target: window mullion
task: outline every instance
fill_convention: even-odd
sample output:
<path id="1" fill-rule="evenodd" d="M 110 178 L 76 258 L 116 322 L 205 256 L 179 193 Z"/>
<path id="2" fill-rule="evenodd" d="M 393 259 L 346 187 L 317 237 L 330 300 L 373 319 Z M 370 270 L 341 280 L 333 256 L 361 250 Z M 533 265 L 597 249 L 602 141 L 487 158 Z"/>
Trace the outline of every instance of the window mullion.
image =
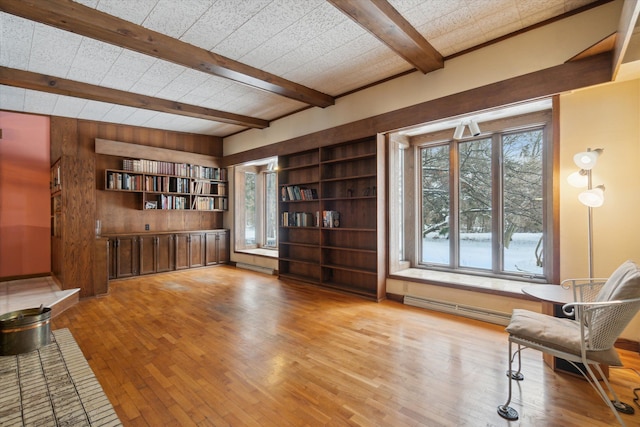
<path id="1" fill-rule="evenodd" d="M 504 270 L 504 262 L 503 251 L 504 247 L 503 236 L 503 217 L 504 213 L 503 204 L 503 167 L 502 144 L 502 134 L 496 133 L 492 138 L 492 200 L 492 272 L 498 274 Z"/>
<path id="2" fill-rule="evenodd" d="M 452 141 L 450 147 L 450 176 L 449 180 L 450 184 L 450 214 L 449 218 L 450 266 L 456 269 L 460 267 L 459 248 L 459 197 L 460 193 L 459 188 L 459 175 L 460 171 L 459 158 L 459 146 L 456 141 Z"/>

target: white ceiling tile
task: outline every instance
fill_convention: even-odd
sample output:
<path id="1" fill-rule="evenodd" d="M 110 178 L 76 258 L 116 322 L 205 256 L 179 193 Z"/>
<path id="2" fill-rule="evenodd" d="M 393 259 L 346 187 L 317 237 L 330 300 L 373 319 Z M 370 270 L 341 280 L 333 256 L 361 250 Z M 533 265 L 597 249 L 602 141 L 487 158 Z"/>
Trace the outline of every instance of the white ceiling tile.
<path id="1" fill-rule="evenodd" d="M 122 48 L 85 37 L 83 37 L 70 68 L 67 78 L 74 80 L 92 84 L 100 84 L 104 77 L 111 68 L 123 50 Z"/>
<path id="2" fill-rule="evenodd" d="M 29 71 L 47 74 L 62 77 L 67 76 L 73 60 L 82 40 L 81 36 L 41 24 L 35 24 L 34 34 L 29 62 Z"/>
<path id="3" fill-rule="evenodd" d="M 78 117 L 89 100 L 78 98 L 66 96 L 58 96 L 55 106 L 52 112 L 53 116 L 54 115 L 69 117 Z"/>
<path id="4" fill-rule="evenodd" d="M 112 104 L 97 101 L 89 100 L 86 104 L 83 109 L 80 113 L 78 117 L 82 119 L 89 120 L 102 121 L 103 117 L 115 106 Z"/>
<path id="5" fill-rule="evenodd" d="M 115 105 L 103 115 L 101 120 L 106 122 L 123 123 L 131 115 L 136 111 L 136 108 L 120 105 Z"/>
<path id="6" fill-rule="evenodd" d="M 133 1 L 129 0 L 101 0 L 97 2 L 94 0 L 85 0 L 82 2 L 91 3 L 98 3 L 97 7 L 93 4 L 86 4 L 87 6 L 96 8 L 101 11 L 106 13 L 137 24 L 141 24 L 146 18 L 157 3 L 157 0 L 137 0 Z"/>
<path id="7" fill-rule="evenodd" d="M 28 66 L 29 58 L 35 24 L 31 21 L 18 17 L 4 13 L 0 13 L 0 65 L 8 67 L 26 70 Z"/>
<path id="8" fill-rule="evenodd" d="M 101 82 L 104 86 L 121 90 L 128 90 L 138 82 L 142 77 L 158 59 L 135 52 L 123 49 L 121 53 L 104 76 Z"/>
<path id="9" fill-rule="evenodd" d="M 160 0 L 151 11 L 142 23 L 142 26 L 175 38 L 182 36 L 196 21 L 199 17 L 209 9 L 211 2 L 198 0 L 182 0 L 178 1 L 172 0 Z"/>
<path id="10" fill-rule="evenodd" d="M 143 126 L 147 127 L 146 124 L 147 122 L 160 113 L 155 111 L 140 109 L 136 109 L 123 123 L 126 124 L 136 126 Z"/>
<path id="11" fill-rule="evenodd" d="M 361 27 L 348 18 L 329 3 L 324 2 L 276 35 L 239 59 L 240 61 L 261 68 L 277 62 L 284 56 L 298 53 L 301 46 L 325 34 L 335 32 L 335 29 L 345 23 L 362 31 Z M 299 63 L 305 62 L 306 58 L 302 55 L 298 54 Z"/>
<path id="12" fill-rule="evenodd" d="M 161 60 L 156 60 L 152 66 L 145 72 L 130 90 L 133 92 L 150 96 L 154 96 L 169 84 L 185 70 L 185 67 Z"/>
<path id="13" fill-rule="evenodd" d="M 217 96 L 221 92 L 230 86 L 235 85 L 240 85 L 229 80 L 214 76 L 208 76 L 207 80 L 203 82 L 195 89 L 190 92 L 184 96 L 184 99 L 188 99 L 193 98 L 193 99 L 200 98 L 206 99 Z"/>
<path id="14" fill-rule="evenodd" d="M 25 89 L 2 85 L 0 85 L 0 109 L 10 110 L 17 111 L 24 111 L 25 99 L 26 91 Z"/>
<path id="15" fill-rule="evenodd" d="M 184 34 L 180 40 L 210 51 L 218 44 L 250 19 L 253 15 L 257 13 L 269 4 L 273 0 L 256 0 L 248 1 L 226 0 L 218 0 L 199 18 Z"/>
<path id="16" fill-rule="evenodd" d="M 25 111 L 34 113 L 47 114 L 52 114 L 54 108 L 58 97 L 58 95 L 30 90 L 25 91 L 25 98 L 24 105 Z"/>
<path id="17" fill-rule="evenodd" d="M 157 97 L 167 99 L 174 99 L 179 100 L 192 91 L 197 90 L 199 86 L 208 80 L 208 74 L 189 69 L 185 69 L 182 73 L 176 77 L 161 90 L 156 95 Z"/>
<path id="18" fill-rule="evenodd" d="M 301 2 L 293 0 L 275 0 L 240 27 L 233 33 L 220 43 L 213 48 L 215 52 L 227 57 L 238 60 L 251 51 L 255 49 L 303 16 L 310 10 L 312 10 L 319 5 L 322 0 L 310 0 Z"/>
<path id="19" fill-rule="evenodd" d="M 416 1 L 412 0 L 391 0 L 390 2 L 399 13 L 413 26 L 417 28 L 429 23 L 437 24 L 438 20 L 444 16 L 454 12 L 465 6 L 465 0 L 420 0 Z M 498 3 L 502 0 L 488 0 Z"/>
<path id="20" fill-rule="evenodd" d="M 517 7 L 522 19 L 530 15 L 539 13 L 545 11 L 549 11 L 550 18 L 553 13 L 564 13 L 565 9 L 565 5 L 563 0 L 530 0 L 526 2 L 517 2 Z"/>

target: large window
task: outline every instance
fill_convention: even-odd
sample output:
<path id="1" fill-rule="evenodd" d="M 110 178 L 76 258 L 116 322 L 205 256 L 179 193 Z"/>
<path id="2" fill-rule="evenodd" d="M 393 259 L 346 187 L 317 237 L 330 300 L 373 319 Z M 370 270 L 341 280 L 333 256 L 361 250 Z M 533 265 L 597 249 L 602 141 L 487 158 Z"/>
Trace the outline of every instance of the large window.
<path id="1" fill-rule="evenodd" d="M 553 276 L 553 195 L 551 191 L 553 172 L 551 143 L 551 115 L 549 110 L 508 118 L 484 122 L 480 135 L 453 139 L 453 128 L 415 135 L 397 134 L 409 141 L 410 150 L 398 150 L 396 155 L 405 158 L 395 164 L 402 165 L 404 170 L 415 170 L 415 190 L 401 193 L 400 208 L 390 209 L 393 216 L 414 209 L 416 221 L 389 221 L 392 228 L 402 224 L 404 228 L 403 238 L 389 250 L 393 253 L 402 247 L 407 263 L 414 267 L 487 276 L 547 281 Z M 393 181 L 401 173 L 390 171 L 391 186 L 395 185 Z M 403 161 L 410 164 L 405 168 Z"/>
<path id="2" fill-rule="evenodd" d="M 235 238 L 236 250 L 245 250 L 259 248 L 277 249 L 277 175 L 274 170 L 276 158 L 256 161 L 235 167 L 235 196 L 236 204 L 234 208 L 235 226 Z"/>

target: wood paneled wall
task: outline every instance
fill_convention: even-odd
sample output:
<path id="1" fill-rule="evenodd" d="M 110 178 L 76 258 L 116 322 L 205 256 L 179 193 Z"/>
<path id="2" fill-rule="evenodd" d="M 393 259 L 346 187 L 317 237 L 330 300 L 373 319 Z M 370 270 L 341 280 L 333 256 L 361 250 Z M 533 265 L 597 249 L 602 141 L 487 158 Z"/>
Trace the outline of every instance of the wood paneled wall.
<path id="1" fill-rule="evenodd" d="M 110 192 L 104 191 L 104 168 L 122 168 L 122 158 L 95 154 L 95 138 L 100 138 L 208 155 L 217 157 L 222 155 L 222 139 L 215 137 L 175 132 L 56 117 L 51 117 L 51 162 L 63 158 L 63 231 L 59 242 L 52 242 L 56 253 L 52 255 L 55 274 L 64 289 L 81 288 L 80 297 L 94 296 L 99 291 L 94 288 L 94 261 L 95 220 L 102 220 L 102 233 L 139 232 L 144 230 L 145 224 L 149 224 L 152 231 L 215 229 L 222 228 L 222 214 L 218 212 L 141 211 L 141 195 Z"/>

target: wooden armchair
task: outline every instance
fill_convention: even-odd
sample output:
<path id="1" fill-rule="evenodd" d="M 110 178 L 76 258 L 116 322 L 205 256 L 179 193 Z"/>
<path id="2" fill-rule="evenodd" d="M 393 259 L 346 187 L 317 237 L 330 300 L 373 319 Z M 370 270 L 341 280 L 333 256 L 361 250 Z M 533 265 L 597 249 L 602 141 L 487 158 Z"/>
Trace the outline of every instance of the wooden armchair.
<path id="1" fill-rule="evenodd" d="M 633 261 L 626 261 L 605 281 L 594 279 L 573 279 L 562 282 L 562 286 L 573 288 L 575 302 L 563 306 L 564 313 L 573 318 L 560 318 L 520 309 L 514 310 L 509 324 L 506 329 L 509 334 L 509 368 L 507 372 L 509 379 L 509 394 L 505 404 L 498 406 L 498 414 L 508 420 L 518 420 L 518 412 L 510 406 L 512 394 L 512 381 L 524 379 L 521 370 L 521 350 L 529 347 L 566 360 L 578 369 L 613 412 L 621 425 L 625 425 L 618 412 L 633 413 L 633 407 L 620 401 L 599 365 L 623 366 L 614 345 L 618 337 L 640 309 L 640 269 Z M 512 370 L 512 365 L 517 353 L 518 359 L 518 371 Z M 516 351 L 512 353 L 512 346 L 515 342 L 518 346 Z M 605 387 L 597 380 L 601 379 Z"/>

